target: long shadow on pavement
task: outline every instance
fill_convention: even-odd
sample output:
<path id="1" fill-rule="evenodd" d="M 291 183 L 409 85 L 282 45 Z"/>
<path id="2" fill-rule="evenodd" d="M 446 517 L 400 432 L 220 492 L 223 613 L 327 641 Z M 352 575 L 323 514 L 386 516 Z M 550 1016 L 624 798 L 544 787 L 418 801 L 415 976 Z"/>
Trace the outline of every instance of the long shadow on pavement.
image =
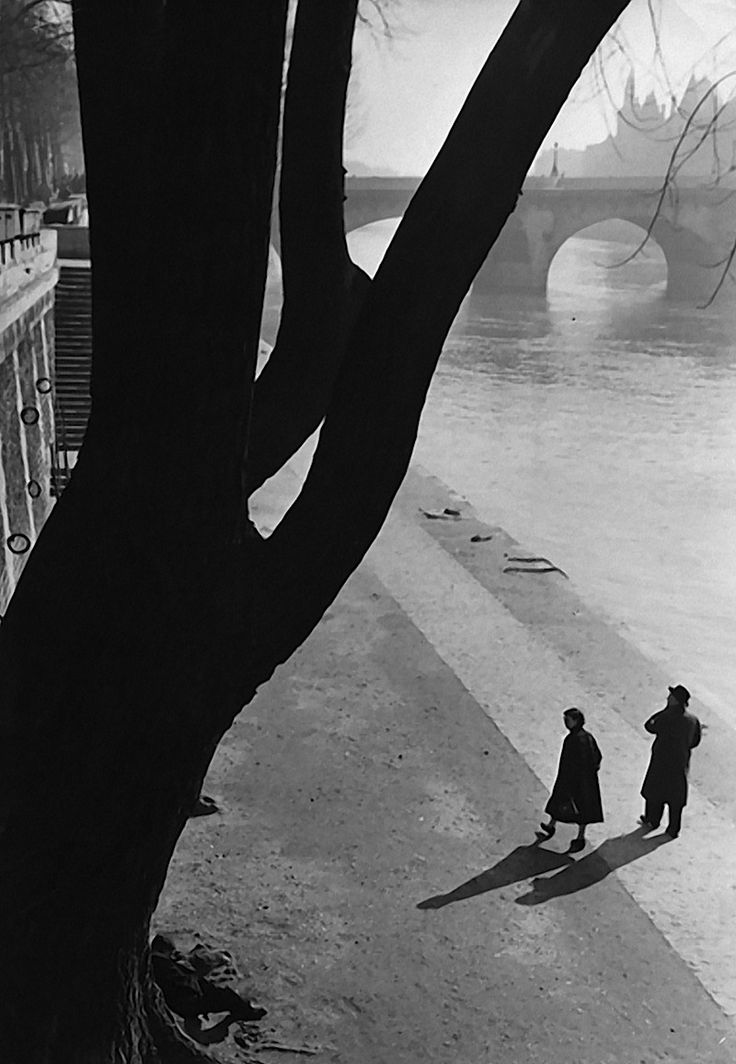
<path id="1" fill-rule="evenodd" d="M 632 832 L 605 840 L 596 850 L 550 877 L 533 879 L 531 891 L 515 899 L 516 904 L 529 906 L 541 904 L 553 898 L 571 894 L 587 888 L 601 881 L 613 871 L 646 855 L 671 839 L 665 833 L 646 839 L 644 829 L 638 828 Z"/>
<path id="2" fill-rule="evenodd" d="M 422 901 L 416 906 L 420 909 L 434 909 L 527 879 L 539 874 L 561 868 L 565 869 L 574 862 L 570 855 L 542 848 L 538 841 L 532 844 L 518 847 L 492 867 L 477 875 L 448 893 L 433 896 Z"/>

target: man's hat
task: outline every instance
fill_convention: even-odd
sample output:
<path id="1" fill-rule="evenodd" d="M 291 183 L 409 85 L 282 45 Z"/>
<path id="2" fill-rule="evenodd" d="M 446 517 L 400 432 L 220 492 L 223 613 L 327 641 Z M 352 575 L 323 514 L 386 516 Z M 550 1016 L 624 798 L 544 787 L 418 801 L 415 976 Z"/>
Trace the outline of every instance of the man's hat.
<path id="1" fill-rule="evenodd" d="M 675 696 L 682 706 L 686 706 L 690 699 L 690 692 L 682 685 L 677 685 L 675 686 L 669 686 L 670 693 Z"/>

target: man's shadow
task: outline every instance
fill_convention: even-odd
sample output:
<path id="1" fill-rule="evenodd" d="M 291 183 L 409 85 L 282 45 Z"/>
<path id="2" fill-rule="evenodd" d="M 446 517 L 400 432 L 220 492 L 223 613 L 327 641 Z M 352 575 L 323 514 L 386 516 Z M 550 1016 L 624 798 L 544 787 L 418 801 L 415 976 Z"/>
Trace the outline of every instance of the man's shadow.
<path id="1" fill-rule="evenodd" d="M 528 879 L 535 875 L 561 868 L 565 869 L 575 862 L 568 854 L 542 848 L 539 840 L 532 844 L 518 847 L 492 867 L 474 877 L 448 893 L 433 896 L 422 901 L 416 906 L 420 909 L 434 909 L 524 880 Z"/>
<path id="2" fill-rule="evenodd" d="M 629 833 L 607 839 L 593 852 L 548 878 L 534 878 L 530 892 L 515 899 L 516 904 L 529 906 L 541 904 L 553 898 L 570 894 L 588 888 L 601 881 L 613 871 L 646 855 L 672 839 L 665 833 L 650 837 L 645 837 L 646 828 L 640 827 Z"/>

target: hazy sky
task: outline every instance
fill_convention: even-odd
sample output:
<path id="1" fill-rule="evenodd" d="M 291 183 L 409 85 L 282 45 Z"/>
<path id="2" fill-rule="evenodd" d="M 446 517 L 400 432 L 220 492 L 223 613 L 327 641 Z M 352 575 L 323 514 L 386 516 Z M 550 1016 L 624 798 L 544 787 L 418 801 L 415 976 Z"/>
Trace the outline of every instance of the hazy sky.
<path id="1" fill-rule="evenodd" d="M 355 50 L 355 102 L 353 109 L 355 131 L 346 155 L 371 165 L 388 167 L 405 174 L 423 173 L 430 164 L 478 72 L 514 8 L 515 0 L 391 0 L 398 17 L 394 40 L 376 40 L 363 30 L 357 35 Z M 663 6 L 661 36 L 666 72 L 655 59 L 647 0 L 633 0 L 621 23 L 620 34 L 634 60 L 642 94 L 652 89 L 664 100 L 671 85 L 679 95 L 694 67 L 701 73 L 722 73 L 736 66 L 736 0 L 653 0 Z M 592 79 L 585 75 L 548 138 L 574 148 L 605 138 L 612 109 L 595 89 Z M 626 65 L 610 42 L 605 47 L 607 76 L 614 95 L 622 96 Z M 736 78 L 726 84 L 736 91 Z M 725 34 L 727 39 L 712 49 Z"/>

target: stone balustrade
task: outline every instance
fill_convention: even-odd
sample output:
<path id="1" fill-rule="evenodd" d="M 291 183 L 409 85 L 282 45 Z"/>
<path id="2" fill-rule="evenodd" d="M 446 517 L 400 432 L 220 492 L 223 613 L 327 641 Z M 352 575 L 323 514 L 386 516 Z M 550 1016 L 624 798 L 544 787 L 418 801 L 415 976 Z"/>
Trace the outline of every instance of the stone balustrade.
<path id="1" fill-rule="evenodd" d="M 53 501 L 51 494 L 51 456 L 54 439 L 54 337 L 53 304 L 58 271 L 56 261 L 57 233 L 42 227 L 42 211 L 0 203 L 0 615 L 4 610 Z"/>

